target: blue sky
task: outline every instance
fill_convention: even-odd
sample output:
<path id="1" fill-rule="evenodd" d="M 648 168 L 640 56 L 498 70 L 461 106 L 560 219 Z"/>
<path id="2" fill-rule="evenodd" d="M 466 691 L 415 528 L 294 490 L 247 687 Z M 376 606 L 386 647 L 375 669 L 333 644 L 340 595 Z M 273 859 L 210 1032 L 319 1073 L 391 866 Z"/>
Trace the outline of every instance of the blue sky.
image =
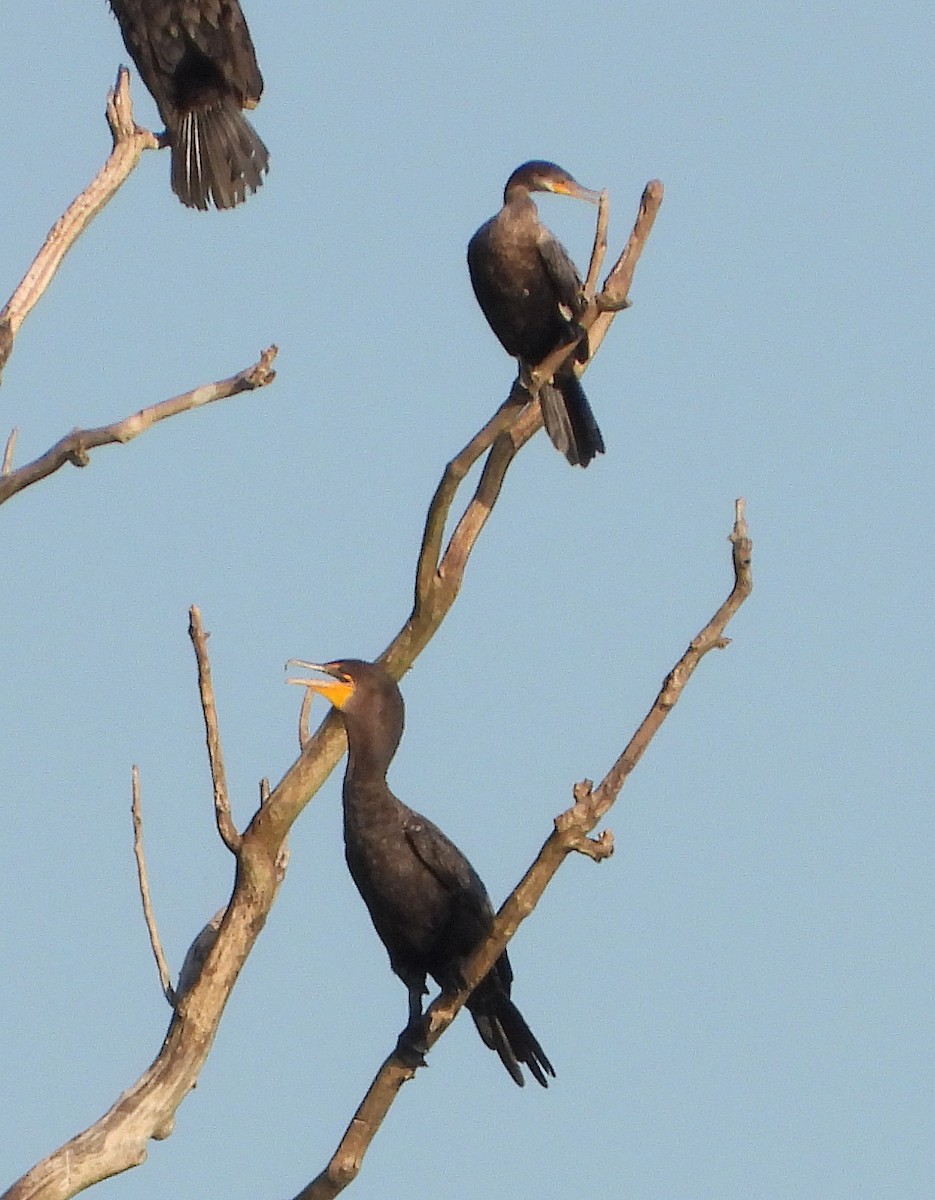
<path id="1" fill-rule="evenodd" d="M 3 510 L 0 669 L 8 704 L 0 732 L 5 822 L 0 858 L 3 1119 L 0 1178 L 10 1180 L 100 1115 L 153 1059 L 167 1022 L 136 897 L 129 817 L 130 763 L 140 764 L 153 898 L 172 965 L 230 890 L 230 859 L 214 832 L 186 609 L 198 602 L 207 627 L 236 817 L 249 819 L 261 775 L 277 780 L 295 758 L 298 693 L 282 685 L 286 657 L 374 656 L 406 618 L 422 517 L 443 465 L 506 395 L 513 369 L 475 307 L 463 260 L 468 237 L 498 206 L 504 179 L 525 158 L 548 157 L 612 196 L 611 252 L 622 246 L 646 180 L 661 177 L 667 196 L 623 313 L 584 381 L 609 449 L 587 472 L 570 469 L 540 434 L 515 463 L 449 620 L 404 683 L 409 725 L 390 782 L 463 846 L 499 903 L 524 871 L 578 778 L 602 776 L 631 734 L 671 665 L 727 592 L 733 498 L 747 496 L 757 589 L 732 626 L 730 649 L 706 660 L 609 816 L 618 851 L 607 865 L 570 860 L 512 946 L 516 999 L 559 1072 L 552 1088 L 518 1090 L 461 1019 L 401 1096 L 371 1149 L 354 1196 L 742 1198 L 929 1197 L 932 1177 L 931 867 L 932 557 L 932 13 L 922 4 L 629 6 L 537 4 L 276 6 L 251 2 L 246 9 L 267 85 L 255 122 L 273 157 L 266 187 L 235 213 L 191 214 L 169 192 L 167 155 L 151 153 L 75 248 L 21 334 L 3 379 L 1 436 L 18 424 L 20 464 L 76 425 L 96 425 L 248 365 L 270 341 L 282 346 L 274 386 L 174 420 L 14 498 Z M 405 1000 L 342 863 L 338 771 L 296 826 L 281 897 L 233 995 L 201 1082 L 146 1165 L 106 1185 L 111 1196 L 291 1196 L 322 1167 L 405 1018 Z M 8 0 L 0 88 L 5 163 L 0 292 L 9 295 L 53 222 L 107 155 L 104 97 L 125 52 L 106 4 Z M 582 264 L 593 232 L 591 208 L 549 196 L 539 210 Z M 155 106 L 136 84 L 137 120 L 156 128 Z"/>

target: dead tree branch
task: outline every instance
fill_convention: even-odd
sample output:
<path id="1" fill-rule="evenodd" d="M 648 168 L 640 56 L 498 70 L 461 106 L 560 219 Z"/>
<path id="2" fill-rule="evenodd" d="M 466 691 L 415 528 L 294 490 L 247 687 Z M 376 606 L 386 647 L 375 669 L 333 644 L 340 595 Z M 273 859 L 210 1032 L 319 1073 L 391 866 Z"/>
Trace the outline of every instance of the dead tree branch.
<path id="1" fill-rule="evenodd" d="M 112 424 L 90 429 L 76 429 L 61 439 L 44 454 L 29 464 L 0 476 L 0 505 L 19 492 L 49 476 L 68 462 L 81 468 L 90 464 L 90 450 L 109 444 L 126 444 L 159 422 L 180 413 L 187 412 L 213 402 L 267 386 L 276 378 L 272 365 L 278 351 L 275 345 L 264 350 L 256 363 L 235 375 L 213 383 L 202 385 L 190 391 L 143 409 Z"/>
<path id="2" fill-rule="evenodd" d="M 196 655 L 199 689 L 206 733 L 206 742 L 212 779 L 216 822 L 219 835 L 229 850 L 236 855 L 242 843 L 242 838 L 233 822 L 217 717 L 210 663 L 207 651 L 207 635 L 202 626 L 200 609 L 193 605 L 189 611 L 189 633 Z"/>
<path id="3" fill-rule="evenodd" d="M 135 125 L 129 85 L 129 71 L 121 67 L 114 88 L 108 95 L 106 114 L 113 141 L 113 149 L 105 165 L 91 183 L 76 199 L 51 229 L 38 255 L 0 314 L 0 375 L 10 356 L 18 331 L 49 285 L 65 255 L 99 212 L 103 209 L 136 166 L 145 150 L 159 148 L 160 142 L 154 134 Z"/>
<path id="4" fill-rule="evenodd" d="M 738 500 L 731 537 L 734 581 L 731 593 L 667 676 L 646 717 L 596 790 L 588 779 L 574 786 L 574 805 L 555 819 L 555 826 L 532 865 L 500 909 L 489 937 L 470 959 L 464 968 L 464 987 L 456 993 L 440 995 L 428 1009 L 425 1019 L 425 1044 L 430 1049 L 450 1025 L 475 987 L 490 971 L 523 921 L 531 914 L 545 890 L 568 855 L 578 851 L 599 862 L 613 853 L 613 836 L 608 830 L 595 839 L 588 835 L 613 804 L 625 782 L 706 653 L 729 644 L 723 635 L 727 624 L 752 590 L 752 547 L 744 514 L 744 500 Z M 296 1196 L 294 1200 L 333 1200 L 359 1173 L 364 1155 L 403 1084 L 414 1076 L 416 1068 L 402 1061 L 394 1051 L 384 1062 L 352 1120 L 328 1166 Z"/>
<path id="5" fill-rule="evenodd" d="M 145 1161 L 147 1140 L 170 1135 L 176 1111 L 197 1080 L 215 1038 L 227 1000 L 272 907 L 288 859 L 284 842 L 292 825 L 342 756 L 346 743 L 340 717 L 331 713 L 305 743 L 301 755 L 257 810 L 233 851 L 236 865 L 232 895 L 216 931 L 206 929 L 199 937 L 194 969 L 184 973 L 186 987 L 178 986 L 176 1010 L 160 1050 L 150 1067 L 98 1121 L 37 1164 L 5 1193 L 1 1200 L 68 1200 L 80 1191 Z M 506 403 L 445 469 L 428 512 L 416 570 L 415 595 L 411 615 L 380 657 L 397 679 L 403 676 L 440 626 L 457 597 L 468 559 L 497 501 L 507 471 L 517 452 L 542 425 L 538 404 L 524 404 L 527 397 L 514 391 Z M 488 456 L 475 491 L 467 503 L 443 552 L 444 531 L 461 483 L 472 465 L 486 452 Z M 257 365 L 269 372 L 269 360 Z"/>
<path id="6" fill-rule="evenodd" d="M 600 194 L 599 204 L 595 235 L 589 266 L 583 289 L 585 297 L 589 300 L 593 298 L 597 282 L 606 252 L 608 243 L 607 236 L 609 225 L 609 193 L 605 188 Z"/>
<path id="7" fill-rule="evenodd" d="M 135 765 L 132 769 L 132 816 L 134 836 L 134 851 L 137 870 L 139 887 L 145 920 L 163 992 L 169 1004 L 174 1007 L 176 999 L 171 983 L 170 972 L 159 934 L 152 906 L 143 846 L 143 832 L 139 774 L 139 768 Z"/>
<path id="8" fill-rule="evenodd" d="M 11 470 L 19 429 L 14 426 L 9 435 L 5 447 L 2 462 L 0 465 L 0 476 L 8 476 Z"/>

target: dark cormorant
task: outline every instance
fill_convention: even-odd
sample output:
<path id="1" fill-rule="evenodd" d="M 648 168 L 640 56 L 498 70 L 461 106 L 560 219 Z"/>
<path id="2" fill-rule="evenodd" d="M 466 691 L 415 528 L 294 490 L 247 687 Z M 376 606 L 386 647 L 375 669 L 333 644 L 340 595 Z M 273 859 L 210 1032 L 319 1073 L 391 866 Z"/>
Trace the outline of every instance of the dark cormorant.
<path id="1" fill-rule="evenodd" d="M 158 107 L 171 148 L 171 185 L 183 204 L 206 211 L 211 202 L 219 209 L 232 208 L 261 186 L 263 173 L 268 169 L 268 150 L 241 111 L 256 107 L 264 87 L 250 34 L 237 0 L 109 0 L 127 48 Z"/>
<path id="2" fill-rule="evenodd" d="M 343 715 L 348 741 L 348 760 L 343 789 L 345 855 L 352 876 L 389 955 L 391 967 L 409 989 L 409 1032 L 418 1037 L 427 973 L 447 992 L 461 987 L 463 963 L 489 934 L 495 915 L 488 893 L 469 861 L 434 823 L 401 803 L 389 789 L 385 774 L 400 742 L 404 725 L 404 703 L 398 686 L 382 665 L 346 659 L 322 665 L 295 660 L 291 664 L 331 675 L 327 680 L 292 680 L 323 694 Z M 486 1046 L 496 1051 L 513 1080 L 522 1087 L 525 1080 L 519 1064 L 524 1063 L 542 1087 L 555 1070 L 510 997 L 513 973 L 505 950 L 465 1003 Z"/>
<path id="3" fill-rule="evenodd" d="M 567 251 L 540 221 L 530 193 L 540 191 L 558 193 L 597 203 L 601 194 L 581 187 L 565 170 L 550 162 L 530 161 L 517 168 L 506 183 L 503 208 L 474 234 L 468 246 L 467 259 L 473 290 L 488 322 L 507 352 L 519 360 L 521 371 L 531 370 L 561 345 L 579 342 L 575 357 L 580 362 L 588 358 L 587 339 L 575 322 L 584 310 L 581 280 Z M 552 441 L 572 465 L 586 465 L 605 448 L 601 433 L 571 363 L 567 363 L 538 391 L 545 427 Z"/>

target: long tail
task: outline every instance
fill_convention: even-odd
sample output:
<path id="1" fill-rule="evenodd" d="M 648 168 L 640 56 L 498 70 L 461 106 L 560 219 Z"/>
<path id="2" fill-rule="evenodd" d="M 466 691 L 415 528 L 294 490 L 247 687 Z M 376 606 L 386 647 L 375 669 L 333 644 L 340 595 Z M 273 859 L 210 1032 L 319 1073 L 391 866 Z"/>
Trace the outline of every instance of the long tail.
<path id="1" fill-rule="evenodd" d="M 520 1064 L 525 1064 L 541 1087 L 548 1087 L 546 1074 L 556 1077 L 554 1068 L 515 1004 L 499 988 L 491 989 L 479 997 L 476 990 L 467 1004 L 483 1042 L 498 1054 L 505 1068 L 519 1086 L 524 1086 L 525 1080 Z"/>
<path id="2" fill-rule="evenodd" d="M 266 147 L 233 99 L 225 99 L 205 108 L 196 108 L 184 113 L 178 125 L 169 130 L 172 157 L 171 172 L 172 189 L 184 205 L 205 211 L 212 202 L 218 209 L 233 208 L 261 186 L 263 174 L 268 170 L 269 156 Z"/>
<path id="3" fill-rule="evenodd" d="M 545 427 L 555 447 L 563 453 L 570 464 L 586 467 L 596 455 L 605 451 L 604 441 L 580 382 L 572 371 L 565 374 L 556 375 L 552 384 L 541 387 L 539 395 Z"/>

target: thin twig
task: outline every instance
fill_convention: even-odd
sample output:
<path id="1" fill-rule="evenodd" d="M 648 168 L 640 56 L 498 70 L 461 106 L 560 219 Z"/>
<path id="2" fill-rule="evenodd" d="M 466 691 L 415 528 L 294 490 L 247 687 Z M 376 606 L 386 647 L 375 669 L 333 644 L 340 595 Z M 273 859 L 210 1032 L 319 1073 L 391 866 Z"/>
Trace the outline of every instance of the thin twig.
<path id="1" fill-rule="evenodd" d="M 200 386 L 190 391 L 148 407 L 109 425 L 90 429 L 76 429 L 64 437 L 39 458 L 5 476 L 0 475 L 0 504 L 27 487 L 47 477 L 68 463 L 81 467 L 88 465 L 90 451 L 103 445 L 128 443 L 160 421 L 216 401 L 267 386 L 276 377 L 272 365 L 277 353 L 277 346 L 269 346 L 256 363 L 235 375 L 217 382 Z"/>
<path id="2" fill-rule="evenodd" d="M 567 855 L 578 851 L 599 862 L 611 855 L 614 840 L 607 830 L 594 840 L 588 836 L 616 799 L 626 779 L 677 700 L 702 657 L 712 649 L 725 646 L 724 628 L 752 590 L 751 556 L 752 548 L 744 518 L 744 500 L 737 500 L 732 535 L 734 582 L 730 595 L 699 634 L 665 680 L 646 718 L 596 790 L 587 780 L 574 787 L 575 805 L 555 819 L 555 826 L 530 868 L 500 909 L 489 936 L 462 968 L 464 985 L 458 992 L 440 995 L 425 1013 L 424 1044 L 430 1049 L 445 1032 L 474 989 L 490 971 L 523 921 L 529 916 Z M 415 1067 L 399 1059 L 394 1051 L 383 1063 L 327 1167 L 299 1193 L 295 1200 L 332 1200 L 358 1175 L 365 1154 L 403 1083 L 415 1075 Z"/>
<path id="3" fill-rule="evenodd" d="M 0 373 L 8 360 L 17 334 L 23 322 L 46 290 L 67 252 L 93 219 L 109 201 L 136 166 L 144 150 L 160 148 L 160 142 L 152 133 L 135 125 L 129 85 L 129 71 L 121 67 L 114 87 L 107 98 L 107 119 L 113 142 L 113 149 L 106 163 L 94 180 L 76 199 L 51 229 L 38 255 L 0 314 Z"/>
<path id="4" fill-rule="evenodd" d="M 597 282 L 606 252 L 608 243 L 607 238 L 609 223 L 610 207 L 609 192 L 605 188 L 600 195 L 595 235 L 588 271 L 583 289 L 584 296 L 589 300 L 593 298 Z"/>
<path id="5" fill-rule="evenodd" d="M 602 818 L 615 800 L 627 777 L 639 761 L 653 737 L 679 698 L 686 684 L 704 656 L 713 649 L 724 649 L 729 641 L 722 636 L 728 623 L 752 591 L 752 547 L 745 515 L 745 500 L 739 497 L 735 503 L 735 521 L 730 537 L 734 575 L 734 585 L 730 594 L 709 622 L 692 641 L 680 660 L 666 678 L 656 700 L 628 745 L 589 800 L 594 825 Z"/>
<path id="6" fill-rule="evenodd" d="M 171 976 L 160 938 L 152 906 L 143 846 L 143 829 L 140 792 L 139 769 L 135 764 L 132 768 L 132 803 L 131 807 L 134 838 L 134 851 L 137 869 L 138 881 L 145 920 L 163 992 L 170 1006 L 175 1007 L 176 996 L 171 984 Z"/>
<path id="7" fill-rule="evenodd" d="M 0 476 L 7 476 L 11 473 L 16 441 L 19 433 L 18 427 L 13 427 L 7 440 L 0 470 Z"/>
<path id="8" fill-rule="evenodd" d="M 232 818 L 209 659 L 207 647 L 207 636 L 204 631 L 199 608 L 193 605 L 189 611 L 190 618 L 189 633 L 196 655 L 199 690 L 205 726 L 207 747 L 212 778 L 216 822 L 219 834 L 227 847 L 235 855 L 239 853 L 242 843 L 242 838 L 234 823 Z"/>
<path id="9" fill-rule="evenodd" d="M 304 751 L 312 736 L 309 727 L 310 714 L 315 694 L 314 690 L 306 687 L 300 710 L 298 726 L 300 750 Z"/>

